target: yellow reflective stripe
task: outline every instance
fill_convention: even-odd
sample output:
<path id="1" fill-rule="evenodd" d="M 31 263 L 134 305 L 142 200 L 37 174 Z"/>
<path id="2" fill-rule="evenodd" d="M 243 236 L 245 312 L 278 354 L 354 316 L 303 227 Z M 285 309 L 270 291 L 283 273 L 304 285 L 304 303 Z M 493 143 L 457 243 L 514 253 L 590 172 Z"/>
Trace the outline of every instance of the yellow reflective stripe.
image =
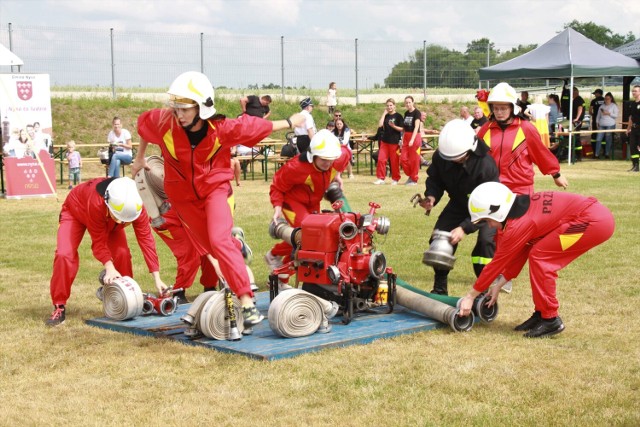
<path id="1" fill-rule="evenodd" d="M 170 128 L 165 134 L 163 138 L 164 143 L 172 158 L 176 159 L 177 161 L 177 155 L 176 157 L 174 142 L 171 130 Z"/>
<path id="2" fill-rule="evenodd" d="M 306 185 L 311 189 L 312 193 L 314 192 L 314 186 L 313 181 L 311 175 L 308 175 L 304 183 Z"/>
<path id="3" fill-rule="evenodd" d="M 157 233 L 163 235 L 168 238 L 174 240 L 174 238 L 169 230 L 156 230 Z"/>
<path id="4" fill-rule="evenodd" d="M 490 129 L 487 129 L 487 131 L 482 137 L 483 140 L 488 147 L 491 148 L 491 133 Z"/>
<path id="5" fill-rule="evenodd" d="M 290 224 L 294 224 L 295 222 L 296 214 L 294 211 L 286 209 L 283 208 L 282 211 L 284 216 Z"/>
<path id="6" fill-rule="evenodd" d="M 210 160 L 220 147 L 220 143 L 218 137 L 216 137 L 213 147 L 206 159 L 207 161 Z M 207 121 L 207 122 L 211 128 L 215 131 L 216 129 L 214 125 L 209 121 Z"/>
<path id="7" fill-rule="evenodd" d="M 525 137 L 524 132 L 521 127 L 519 127 L 512 147 L 512 151 L 516 151 L 515 150 L 519 145 L 523 143 L 526 138 Z"/>
<path id="8" fill-rule="evenodd" d="M 493 258 L 488 258 L 476 256 L 472 256 L 471 258 L 473 264 L 486 265 L 490 263 L 492 259 Z"/>

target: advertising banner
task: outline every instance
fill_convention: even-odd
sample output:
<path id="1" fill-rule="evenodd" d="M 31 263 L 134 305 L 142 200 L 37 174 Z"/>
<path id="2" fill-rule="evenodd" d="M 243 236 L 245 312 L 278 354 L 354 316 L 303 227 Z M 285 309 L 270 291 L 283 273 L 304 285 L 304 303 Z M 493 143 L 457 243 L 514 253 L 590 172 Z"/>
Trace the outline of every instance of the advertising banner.
<path id="1" fill-rule="evenodd" d="M 50 157 L 53 150 L 51 109 L 49 74 L 21 74 L 0 74 L 0 116 L 2 123 L 2 153 L 7 185 L 6 198 L 15 198 L 39 196 L 55 196 L 56 188 L 54 160 Z"/>

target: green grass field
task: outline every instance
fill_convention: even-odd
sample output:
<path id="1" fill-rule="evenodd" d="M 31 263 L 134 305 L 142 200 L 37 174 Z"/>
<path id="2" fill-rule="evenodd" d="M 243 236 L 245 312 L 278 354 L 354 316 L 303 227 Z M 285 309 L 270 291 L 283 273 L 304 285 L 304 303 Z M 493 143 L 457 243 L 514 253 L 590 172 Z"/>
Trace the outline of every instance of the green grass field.
<path id="1" fill-rule="evenodd" d="M 324 351 L 281 361 L 263 362 L 162 340 L 111 332 L 88 326 L 83 321 L 101 316 L 101 304 L 94 295 L 101 266 L 92 256 L 88 236 L 81 246 L 81 266 L 68 305 L 66 324 L 51 330 L 42 323 L 51 312 L 49 285 L 59 209 L 68 192 L 59 189 L 57 199 L 0 200 L 2 227 L 0 241 L 0 355 L 0 397 L 3 409 L 0 425 L 119 425 L 366 426 L 517 425 L 540 426 L 636 426 L 640 424 L 640 269 L 639 194 L 640 176 L 626 172 L 630 164 L 619 161 L 586 161 L 574 166 L 562 165 L 572 192 L 595 196 L 612 210 L 616 219 L 616 232 L 610 241 L 596 248 L 559 273 L 558 292 L 566 331 L 552 339 L 528 340 L 511 329 L 531 314 L 532 304 L 526 268 L 515 281 L 513 294 L 500 296 L 500 315 L 492 325 L 476 325 L 470 333 L 456 334 L 447 329 L 376 341 L 372 344 Z M 428 217 L 410 205 L 409 198 L 423 187 L 373 186 L 374 178 L 362 170 L 354 180 L 345 180 L 345 191 L 353 209 L 365 211 L 370 200 L 382 204 L 379 214 L 391 218 L 391 232 L 376 241 L 398 275 L 413 285 L 429 291 L 434 273 L 420 262 L 440 206 Z M 244 228 L 256 256 L 253 266 L 260 288 L 265 289 L 267 270 L 261 258 L 273 243 L 266 230 L 273 211 L 268 202 L 268 183 L 256 179 L 235 187 L 237 204 L 236 223 Z M 456 266 L 450 276 L 450 294 L 462 295 L 474 281 L 469 255 L 475 238 L 471 235 L 460 244 Z M 152 281 L 129 229 L 136 276 L 144 291 L 153 291 Z M 164 281 L 172 283 L 176 264 L 167 247 L 157 239 Z M 553 183 L 550 177 L 538 177 L 536 189 L 551 189 Z M 202 291 L 198 283 L 187 294 L 192 298 Z"/>

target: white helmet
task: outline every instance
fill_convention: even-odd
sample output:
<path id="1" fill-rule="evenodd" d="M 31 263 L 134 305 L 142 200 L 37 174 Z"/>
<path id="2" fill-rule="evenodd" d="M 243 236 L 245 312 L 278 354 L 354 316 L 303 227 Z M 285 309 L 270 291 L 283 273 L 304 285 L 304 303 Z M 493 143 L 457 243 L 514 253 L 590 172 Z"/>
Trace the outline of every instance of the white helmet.
<path id="1" fill-rule="evenodd" d="M 516 115 L 519 113 L 520 109 L 517 103 L 518 97 L 517 93 L 514 88 L 507 83 L 501 82 L 494 87 L 491 91 L 488 97 L 487 102 L 490 106 L 493 103 L 509 103 L 513 105 L 514 110 L 513 114 Z"/>
<path id="2" fill-rule="evenodd" d="M 107 187 L 105 193 L 105 201 L 111 214 L 120 221 L 125 222 L 132 222 L 140 216 L 143 204 L 136 185 L 135 181 L 127 177 L 115 178 Z"/>
<path id="3" fill-rule="evenodd" d="M 515 194 L 509 188 L 502 184 L 497 182 L 487 182 L 480 185 L 473 190 L 469 198 L 468 208 L 472 222 L 487 218 L 502 222 L 505 220 L 511 208 L 515 201 Z"/>
<path id="4" fill-rule="evenodd" d="M 169 105 L 173 108 L 193 108 L 199 105 L 199 115 L 201 119 L 205 120 L 213 116 L 216 111 L 214 107 L 214 90 L 207 76 L 199 72 L 189 71 L 178 76 L 171 85 L 167 93 L 170 95 Z"/>
<path id="5" fill-rule="evenodd" d="M 446 123 L 439 136 L 438 149 L 439 154 L 443 159 L 453 161 L 462 158 L 467 152 L 475 150 L 477 143 L 477 138 L 475 132 L 468 123 L 460 119 L 455 119 Z"/>
<path id="6" fill-rule="evenodd" d="M 331 160 L 335 160 L 339 158 L 341 154 L 341 146 L 337 137 L 330 131 L 326 129 L 322 129 L 312 137 L 309 147 L 309 151 L 307 155 L 309 161 L 313 161 L 313 157 L 317 156 L 323 159 Z"/>

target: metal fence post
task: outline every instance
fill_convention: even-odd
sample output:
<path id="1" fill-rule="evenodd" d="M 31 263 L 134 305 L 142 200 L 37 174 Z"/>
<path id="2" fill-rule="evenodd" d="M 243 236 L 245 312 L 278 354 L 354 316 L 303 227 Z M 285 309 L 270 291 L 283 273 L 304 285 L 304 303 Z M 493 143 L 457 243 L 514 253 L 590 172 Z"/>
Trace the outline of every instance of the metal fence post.
<path id="1" fill-rule="evenodd" d="M 284 64 L 284 36 L 281 36 L 281 95 L 283 100 L 285 100 L 285 91 Z"/>
<path id="2" fill-rule="evenodd" d="M 12 51 L 13 51 L 12 40 L 12 23 L 9 23 L 8 26 L 9 45 L 9 50 Z M 14 66 L 12 65 L 11 65 L 11 71 L 13 74 L 14 70 Z M 18 66 L 18 70 L 20 70 L 20 66 Z"/>
<path id="3" fill-rule="evenodd" d="M 487 47 L 487 65 L 485 66 L 489 67 L 490 65 L 490 42 L 488 42 Z M 489 80 L 487 80 L 487 90 L 490 90 L 489 84 L 490 86 Z"/>
<path id="4" fill-rule="evenodd" d="M 201 64 L 201 73 L 204 74 L 204 50 L 203 46 L 204 38 L 204 34 L 202 31 L 200 34 L 200 44 Z"/>
<path id="5" fill-rule="evenodd" d="M 423 101 L 426 105 L 427 79 L 427 55 L 426 40 L 423 40 Z"/>
<path id="6" fill-rule="evenodd" d="M 355 42 L 355 94 L 356 104 L 357 106 L 359 102 L 358 73 L 358 40 L 356 37 Z"/>
<path id="7" fill-rule="evenodd" d="M 112 86 L 112 96 L 114 100 L 116 98 L 115 81 L 115 71 L 114 50 L 114 40 L 113 33 L 114 31 L 112 27 L 110 30 L 110 35 L 111 57 L 111 64 Z"/>

